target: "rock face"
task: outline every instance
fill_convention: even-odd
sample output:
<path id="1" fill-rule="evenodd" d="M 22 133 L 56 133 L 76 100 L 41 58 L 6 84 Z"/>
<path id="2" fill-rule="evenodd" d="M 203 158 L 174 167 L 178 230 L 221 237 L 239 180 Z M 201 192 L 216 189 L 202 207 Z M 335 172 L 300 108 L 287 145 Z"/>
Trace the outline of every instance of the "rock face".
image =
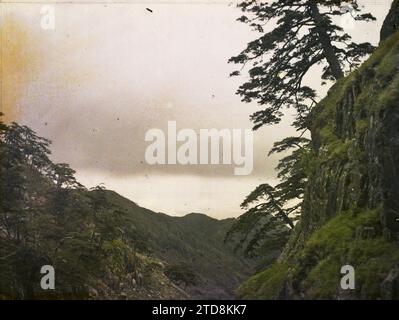
<path id="1" fill-rule="evenodd" d="M 321 102 L 315 111 L 312 132 L 314 162 L 309 173 L 309 182 L 305 197 L 302 219 L 303 231 L 307 237 L 314 230 L 339 213 L 353 209 L 374 209 L 382 205 L 381 219 L 384 233 L 390 238 L 398 238 L 399 230 L 399 111 L 398 81 L 399 67 L 398 34 L 395 35 L 359 70 L 335 86 L 325 100 Z"/>
<path id="2" fill-rule="evenodd" d="M 399 224 L 399 31 L 388 37 L 362 67 L 337 83 L 314 110 L 311 130 L 313 146 L 304 163 L 309 181 L 306 189 L 301 219 L 277 263 L 270 268 L 250 279 L 237 290 L 241 298 L 302 299 L 371 299 L 398 298 Z M 345 290 L 340 287 L 341 269 L 343 265 L 352 265 L 355 270 L 356 286 L 354 290 Z M 384 37 L 388 35 L 388 27 L 391 23 L 385 22 Z M 395 21 L 399 15 L 394 14 L 387 18 Z"/>
<path id="3" fill-rule="evenodd" d="M 309 172 L 309 182 L 306 190 L 301 223 L 294 237 L 286 248 L 281 260 L 297 266 L 287 273 L 286 287 L 291 288 L 286 298 L 336 298 L 341 299 L 397 297 L 397 279 L 394 264 L 399 258 L 399 173 L 399 32 L 387 39 L 372 57 L 358 70 L 332 88 L 327 98 L 322 101 L 315 111 L 312 132 L 313 147 Z M 342 290 L 340 286 L 340 266 L 352 264 L 361 276 L 357 276 L 358 288 L 352 291 Z M 391 254 L 397 258 L 393 259 L 387 258 Z"/>
<path id="4" fill-rule="evenodd" d="M 382 27 L 380 35 L 381 41 L 385 40 L 388 37 L 394 33 L 399 30 L 399 0 L 394 0 L 392 4 L 391 9 L 386 18 Z"/>

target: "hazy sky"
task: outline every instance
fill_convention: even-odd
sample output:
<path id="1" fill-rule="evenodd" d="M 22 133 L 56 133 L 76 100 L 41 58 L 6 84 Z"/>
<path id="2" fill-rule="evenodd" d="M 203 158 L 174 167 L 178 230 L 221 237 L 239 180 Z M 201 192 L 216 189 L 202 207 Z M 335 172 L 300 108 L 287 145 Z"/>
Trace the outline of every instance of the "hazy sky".
<path id="1" fill-rule="evenodd" d="M 231 129 L 252 127 L 247 116 L 257 109 L 256 104 L 244 104 L 234 92 L 245 79 L 227 77 L 237 67 L 227 64 L 228 57 L 239 53 L 256 35 L 245 25 L 235 21 L 241 12 L 227 1 L 174 1 L 170 3 L 153 2 L 111 3 L 91 4 L 55 4 L 55 30 L 42 30 L 40 26 L 42 4 L 1 3 L 2 53 L 2 110 L 8 117 L 30 126 L 40 134 L 52 140 L 53 160 L 68 163 L 76 170 L 79 180 L 88 187 L 101 183 L 147 208 L 173 215 L 183 215 L 190 212 L 201 212 L 218 218 L 236 216 L 241 213 L 239 206 L 245 196 L 258 184 L 267 181 L 274 184 L 276 159 L 266 156 L 273 142 L 294 132 L 286 120 L 280 125 L 261 129 L 254 134 L 254 172 L 248 176 L 233 176 L 232 166 L 186 166 L 180 165 L 148 166 L 144 160 L 145 147 L 150 143 L 144 141 L 145 132 L 151 128 L 166 129 L 167 120 L 176 120 L 178 129 L 223 128 Z M 377 45 L 382 20 L 389 8 L 391 1 L 365 0 L 360 2 L 378 18 L 377 22 L 352 27 L 351 33 L 357 41 L 370 41 Z M 317 70 L 307 78 L 310 83 L 318 83 Z"/>

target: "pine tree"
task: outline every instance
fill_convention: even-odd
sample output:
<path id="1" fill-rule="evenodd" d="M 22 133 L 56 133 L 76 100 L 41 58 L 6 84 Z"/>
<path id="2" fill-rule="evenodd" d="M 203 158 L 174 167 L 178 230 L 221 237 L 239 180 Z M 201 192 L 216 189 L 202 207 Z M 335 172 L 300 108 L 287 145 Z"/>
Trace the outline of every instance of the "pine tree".
<path id="1" fill-rule="evenodd" d="M 286 224 L 293 228 L 294 228 L 294 224 L 292 220 L 288 215 L 283 208 L 284 203 L 276 196 L 276 192 L 274 188 L 269 184 L 265 183 L 258 186 L 254 191 L 250 193 L 242 203 L 240 208 L 248 209 L 250 205 L 254 205 L 247 211 L 247 214 L 256 212 L 263 213 L 267 213 L 273 215 L 277 217 Z"/>
<path id="2" fill-rule="evenodd" d="M 249 80 L 239 87 L 237 92 L 245 102 L 255 101 L 265 108 L 251 115 L 255 130 L 264 125 L 280 123 L 283 113 L 283 107 L 292 107 L 296 109 L 297 117 L 294 125 L 300 129 L 308 127 L 307 116 L 316 102 L 316 91 L 304 83 L 304 78 L 314 66 L 321 65 L 323 68 L 321 77 L 323 81 L 329 80 L 336 81 L 343 77 L 346 72 L 356 68 L 364 57 L 372 52 L 374 48 L 369 42 L 358 44 L 352 41 L 350 35 L 332 20 L 345 14 L 351 14 L 356 21 L 371 21 L 376 20 L 370 13 L 360 14 L 360 9 L 356 2 L 352 2 L 352 7 L 340 7 L 341 1 L 291 0 L 278 0 L 267 3 L 261 3 L 256 0 L 241 1 L 237 6 L 245 13 L 238 20 L 248 25 L 260 33 L 260 37 L 248 44 L 245 50 L 235 57 L 230 58 L 229 62 L 240 64 L 244 67 L 249 64 Z M 276 22 L 276 27 L 268 33 L 264 31 L 266 24 Z M 235 71 L 230 75 L 239 75 L 240 71 Z"/>

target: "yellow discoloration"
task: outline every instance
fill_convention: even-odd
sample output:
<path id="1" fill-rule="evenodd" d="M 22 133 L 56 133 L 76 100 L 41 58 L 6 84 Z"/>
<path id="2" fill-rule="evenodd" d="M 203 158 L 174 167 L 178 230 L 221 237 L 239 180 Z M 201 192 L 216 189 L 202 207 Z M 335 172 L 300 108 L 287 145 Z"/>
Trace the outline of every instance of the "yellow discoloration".
<path id="1" fill-rule="evenodd" d="M 12 15 L 3 15 L 0 27 L 0 49 L 1 55 L 0 59 L 1 65 L 0 69 L 1 91 L 1 102 L 0 109 L 5 115 L 4 120 L 5 122 L 17 120 L 20 110 L 18 104 L 19 99 L 26 88 L 28 83 L 33 80 L 39 69 L 40 65 L 37 44 L 27 26 L 25 26 Z"/>

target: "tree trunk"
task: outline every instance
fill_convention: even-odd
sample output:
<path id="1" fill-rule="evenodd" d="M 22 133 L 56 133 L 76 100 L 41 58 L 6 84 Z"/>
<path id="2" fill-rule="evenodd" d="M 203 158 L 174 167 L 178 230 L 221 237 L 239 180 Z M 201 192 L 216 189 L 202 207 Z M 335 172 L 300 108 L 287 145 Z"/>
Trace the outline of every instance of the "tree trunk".
<path id="1" fill-rule="evenodd" d="M 290 226 L 291 229 L 294 229 L 295 226 L 290 217 L 278 206 L 277 205 L 277 209 L 282 218 L 285 222 L 286 223 Z"/>
<path id="2" fill-rule="evenodd" d="M 310 7 L 311 15 L 315 23 L 318 34 L 319 35 L 325 57 L 330 67 L 332 74 L 337 81 L 345 76 L 342 70 L 338 59 L 336 55 L 329 36 L 326 30 L 326 26 L 322 16 L 318 8 L 316 3 L 312 0 L 309 3 Z"/>

